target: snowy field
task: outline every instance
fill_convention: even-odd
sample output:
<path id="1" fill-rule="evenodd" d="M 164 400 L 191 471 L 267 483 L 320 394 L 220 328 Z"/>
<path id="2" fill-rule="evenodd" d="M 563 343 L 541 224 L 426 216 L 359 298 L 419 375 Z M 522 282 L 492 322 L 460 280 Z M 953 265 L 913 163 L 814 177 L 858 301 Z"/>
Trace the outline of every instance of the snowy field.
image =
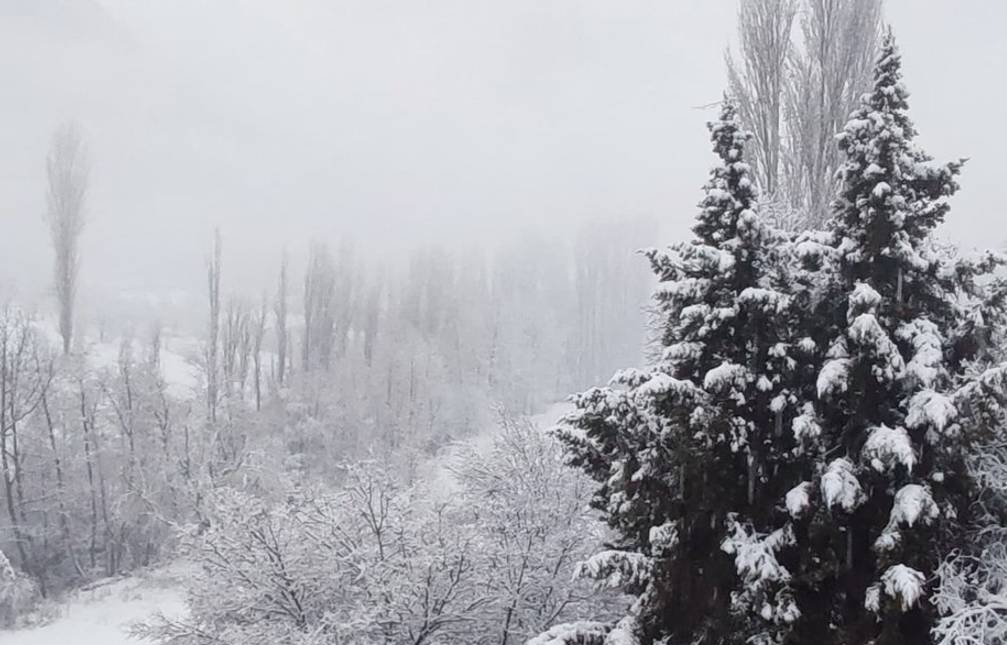
<path id="1" fill-rule="evenodd" d="M 127 629 L 131 623 L 144 619 L 158 611 L 168 616 L 179 616 L 185 611 L 184 600 L 180 579 L 183 569 L 179 564 L 167 568 L 120 580 L 75 593 L 62 609 L 62 615 L 51 623 L 40 627 L 4 632 L 0 632 L 0 645 L 137 645 L 137 641 L 128 636 Z"/>

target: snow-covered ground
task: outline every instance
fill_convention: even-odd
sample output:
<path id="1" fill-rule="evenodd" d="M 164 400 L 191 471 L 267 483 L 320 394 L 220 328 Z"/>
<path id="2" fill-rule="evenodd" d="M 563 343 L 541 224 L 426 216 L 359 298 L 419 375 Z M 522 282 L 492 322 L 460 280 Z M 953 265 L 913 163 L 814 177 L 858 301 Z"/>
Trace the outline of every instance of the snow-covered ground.
<path id="1" fill-rule="evenodd" d="M 178 616 L 185 612 L 184 597 L 179 579 L 184 569 L 180 564 L 167 568 L 120 580 L 77 593 L 64 605 L 61 616 L 45 626 L 13 631 L 0 631 L 0 645 L 138 645 L 138 641 L 131 639 L 126 631 L 130 624 L 148 617 L 157 611 L 169 616 Z"/>

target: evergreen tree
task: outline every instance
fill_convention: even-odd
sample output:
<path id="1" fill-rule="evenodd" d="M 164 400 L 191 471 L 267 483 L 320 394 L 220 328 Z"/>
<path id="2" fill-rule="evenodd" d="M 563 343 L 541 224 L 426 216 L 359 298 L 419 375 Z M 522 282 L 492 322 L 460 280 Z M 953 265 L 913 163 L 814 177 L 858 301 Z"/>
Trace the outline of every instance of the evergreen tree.
<path id="1" fill-rule="evenodd" d="M 935 244 L 929 235 L 947 214 L 961 163 L 938 164 L 914 145 L 915 129 L 908 116 L 907 93 L 901 82 L 900 57 L 891 33 L 887 34 L 875 68 L 873 89 L 838 138 L 844 161 L 840 172 L 841 186 L 832 222 L 831 261 L 823 276 L 822 299 L 807 318 L 808 330 L 825 354 L 816 382 L 817 401 L 792 424 L 806 479 L 794 482 L 810 509 L 796 520 L 792 572 L 801 618 L 794 633 L 794 642 L 904 644 L 928 643 L 935 613 L 927 600 L 927 586 L 943 554 L 960 543 L 971 487 L 962 456 L 971 429 L 955 403 L 976 328 L 964 307 L 980 294 L 976 276 L 992 268 L 991 262 L 963 263 Z"/>
<path id="2" fill-rule="evenodd" d="M 894 39 L 887 35 L 875 69 L 873 89 L 840 135 L 841 186 L 829 230 L 783 238 L 760 220 L 744 150 L 746 139 L 730 102 L 710 129 L 719 164 L 711 173 L 691 242 L 647 255 L 660 282 L 655 294 L 663 352 L 649 369 L 620 371 L 609 387 L 595 388 L 573 398 L 576 405 L 562 432 L 572 459 L 599 483 L 594 502 L 619 536 L 610 549 L 584 562 L 581 571 L 637 596 L 628 616 L 606 631 L 593 623 L 549 643 L 741 643 L 902 644 L 930 642 L 935 613 L 926 596 L 941 557 L 962 543 L 975 490 L 966 465 L 966 447 L 997 426 L 993 418 L 1003 406 L 1006 367 L 984 368 L 991 324 L 1004 323 L 1003 288 L 983 279 L 1002 262 L 993 255 L 966 262 L 930 235 L 947 213 L 961 163 L 938 164 L 916 147 Z"/>
<path id="3" fill-rule="evenodd" d="M 720 160 L 705 187 L 692 241 L 666 250 L 646 252 L 660 283 L 654 295 L 661 322 L 662 356 L 649 369 L 620 371 L 609 387 L 595 388 L 574 398 L 578 409 L 566 420 L 570 428 L 562 433 L 574 460 L 600 483 L 594 502 L 621 538 L 612 550 L 594 556 L 581 568 L 585 574 L 619 585 L 640 598 L 629 615 L 614 628 L 610 641 L 619 635 L 647 642 L 688 643 L 705 634 L 709 642 L 742 641 L 749 620 L 789 625 L 796 617 L 794 601 L 787 588 L 786 571 L 772 581 L 754 576 L 775 559 L 771 549 L 760 562 L 750 558 L 771 540 L 784 544 L 792 534 L 781 528 L 768 538 L 754 530 L 779 516 L 775 501 L 782 495 L 778 443 L 787 442 L 782 415 L 799 400 L 791 385 L 799 372 L 788 337 L 794 299 L 780 291 L 777 251 L 781 243 L 755 212 L 756 196 L 743 149 L 750 135 L 740 130 L 734 105 L 725 99 L 719 120 L 709 125 L 714 151 Z M 743 593 L 731 594 L 742 586 L 720 543 L 730 534 L 747 581 Z"/>

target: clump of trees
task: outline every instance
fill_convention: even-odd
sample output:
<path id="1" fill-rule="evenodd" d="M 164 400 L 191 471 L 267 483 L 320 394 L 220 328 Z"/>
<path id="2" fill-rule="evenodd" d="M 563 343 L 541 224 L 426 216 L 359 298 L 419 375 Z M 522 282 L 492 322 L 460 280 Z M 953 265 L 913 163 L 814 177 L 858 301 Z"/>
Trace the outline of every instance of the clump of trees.
<path id="1" fill-rule="evenodd" d="M 149 639 L 182 644 L 229 642 L 256 643 L 519 643 L 580 611 L 606 615 L 619 596 L 571 580 L 576 566 L 604 537 L 586 504 L 589 490 L 581 475 L 565 467 L 558 442 L 528 422 L 503 416 L 499 432 L 488 446 L 464 446 L 455 455 L 450 491 L 430 490 L 426 484 L 409 485 L 375 461 L 356 462 L 343 468 L 336 488 L 293 488 L 272 501 L 229 488 L 216 491 L 209 529 L 192 532 L 187 543 L 201 569 L 190 587 L 190 616 L 181 620 L 161 618 L 137 627 L 136 634 Z"/>
<path id="2" fill-rule="evenodd" d="M 211 462 L 205 456 L 205 439 L 190 430 L 186 403 L 172 395 L 157 365 L 149 356 L 138 356 L 133 339 L 124 339 L 112 364 L 98 368 L 74 356 L 68 361 L 55 355 L 37 321 L 10 304 L 0 311 L 0 446 L 5 514 L 11 539 L 5 548 L 19 568 L 29 575 L 43 595 L 105 575 L 110 575 L 155 561 L 173 538 L 169 518 L 180 519 L 194 512 L 204 483 L 202 469 Z"/>
<path id="3" fill-rule="evenodd" d="M 618 586 L 638 598 L 624 618 L 605 625 L 593 623 L 554 629 L 552 643 L 868 643 L 877 644 L 995 642 L 991 609 L 1000 585 L 996 567 L 976 569 L 974 526 L 1002 520 L 1002 508 L 975 504 L 989 496 L 970 454 L 982 455 L 1002 426 L 1003 368 L 989 340 L 1002 333 L 1004 283 L 992 274 L 1004 261 L 994 253 L 966 259 L 938 243 L 932 234 L 948 213 L 962 162 L 936 163 L 916 145 L 895 40 L 887 34 L 874 66 L 872 87 L 838 137 L 839 182 L 826 230 L 787 235 L 775 229 L 761 211 L 748 150 L 751 139 L 730 99 L 709 129 L 718 164 L 710 174 L 691 242 L 647 253 L 659 284 L 654 294 L 661 332 L 659 358 L 646 368 L 618 372 L 612 385 L 580 393 L 563 433 L 572 461 L 596 481 L 594 503 L 619 537 L 585 564 L 585 573 Z"/>
<path id="4" fill-rule="evenodd" d="M 375 266 L 347 242 L 333 249 L 321 242 L 312 244 L 304 267 L 284 253 L 276 283 L 251 296 L 234 292 L 225 262 L 223 234 L 215 232 L 207 259 L 204 306 L 198 339 L 154 323 L 149 335 L 133 333 L 150 321 L 118 321 L 116 330 L 102 325 L 98 339 L 88 333 L 88 321 L 75 310 L 88 179 L 87 153 L 77 127 L 59 129 L 48 158 L 50 228 L 56 267 L 56 333 L 49 332 L 48 318 L 9 305 L 0 310 L 0 547 L 23 582 L 42 597 L 151 564 L 175 553 L 179 534 L 211 524 L 218 491 L 230 487 L 264 501 L 294 485 L 311 486 L 329 480 L 333 465 L 369 457 L 396 464 L 406 487 L 417 482 L 417 469 L 443 446 L 490 426 L 493 406 L 530 413 L 641 352 L 638 333 L 649 278 L 632 263 L 631 252 L 644 240 L 647 223 L 584 226 L 576 244 L 544 240 L 503 245 L 492 253 L 452 253 L 437 247 L 416 248 L 397 263 Z M 598 255 L 610 245 L 621 250 Z"/>

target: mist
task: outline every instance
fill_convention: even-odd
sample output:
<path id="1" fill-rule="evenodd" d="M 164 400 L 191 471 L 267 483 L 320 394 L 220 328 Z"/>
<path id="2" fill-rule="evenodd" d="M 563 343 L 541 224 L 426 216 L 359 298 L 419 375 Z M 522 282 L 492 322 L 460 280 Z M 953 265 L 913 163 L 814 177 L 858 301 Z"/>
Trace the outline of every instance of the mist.
<path id="1" fill-rule="evenodd" d="M 231 277 L 250 285 L 263 280 L 262 258 L 278 259 L 280 247 L 305 250 L 308 239 L 352 237 L 382 258 L 419 243 L 486 246 L 533 231 L 562 236 L 584 220 L 646 216 L 660 221 L 666 241 L 685 235 L 705 170 L 703 125 L 723 92 L 722 53 L 734 35 L 735 2 L 361 2 L 183 2 L 163 3 L 4 0 L 0 7 L 0 51 L 4 59 L 0 176 L 4 274 L 44 275 L 44 156 L 52 131 L 62 120 L 77 120 L 86 131 L 94 168 L 87 231 L 82 242 L 85 285 L 190 290 L 198 288 L 212 231 L 218 226 L 226 238 Z M 972 61 L 982 61 L 992 79 L 1005 63 L 1004 45 L 994 32 L 998 7 L 974 1 L 975 12 L 956 5 L 894 1 L 886 7 L 912 57 L 906 64 L 920 105 L 918 119 L 935 151 L 971 157 L 961 208 L 970 212 L 970 226 L 950 226 L 948 236 L 970 246 L 986 240 L 976 230 L 1003 236 L 1000 218 L 983 204 L 1003 203 L 1005 194 L 989 152 L 1006 143 L 1002 131 L 988 131 L 980 117 L 951 121 L 949 115 L 976 112 L 1001 89 L 957 71 Z M 938 28 L 942 47 L 926 45 Z"/>
<path id="2" fill-rule="evenodd" d="M 957 645 L 1007 640 L 1007 297 L 1003 167 L 1007 5 L 980 0 L 169 0 L 0 0 L 0 639 L 12 645 L 274 645 L 682 645 L 709 644 Z"/>

